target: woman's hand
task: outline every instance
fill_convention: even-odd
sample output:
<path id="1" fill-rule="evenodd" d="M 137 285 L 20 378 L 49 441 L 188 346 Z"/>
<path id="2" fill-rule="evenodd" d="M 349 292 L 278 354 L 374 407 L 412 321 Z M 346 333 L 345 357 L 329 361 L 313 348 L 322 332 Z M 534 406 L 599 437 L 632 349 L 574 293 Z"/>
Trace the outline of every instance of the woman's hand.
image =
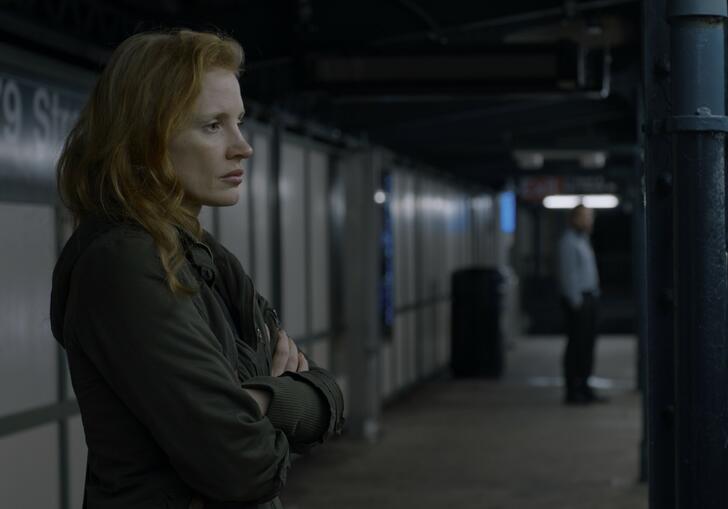
<path id="1" fill-rule="evenodd" d="M 308 371 L 309 367 L 305 357 L 298 349 L 294 341 L 289 338 L 284 330 L 280 330 L 276 347 L 272 360 L 271 373 L 272 376 L 279 376 L 287 371 L 296 372 Z"/>

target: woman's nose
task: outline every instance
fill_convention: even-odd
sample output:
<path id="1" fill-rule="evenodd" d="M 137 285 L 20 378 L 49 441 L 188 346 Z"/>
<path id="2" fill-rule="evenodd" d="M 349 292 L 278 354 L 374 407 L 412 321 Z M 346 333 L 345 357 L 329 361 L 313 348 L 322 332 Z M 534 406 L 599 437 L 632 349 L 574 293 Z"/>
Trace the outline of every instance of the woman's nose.
<path id="1" fill-rule="evenodd" d="M 247 159 L 253 155 L 253 149 L 242 134 L 243 133 L 239 133 L 233 143 L 230 147 L 228 151 L 228 157 L 232 159 L 237 158 Z"/>

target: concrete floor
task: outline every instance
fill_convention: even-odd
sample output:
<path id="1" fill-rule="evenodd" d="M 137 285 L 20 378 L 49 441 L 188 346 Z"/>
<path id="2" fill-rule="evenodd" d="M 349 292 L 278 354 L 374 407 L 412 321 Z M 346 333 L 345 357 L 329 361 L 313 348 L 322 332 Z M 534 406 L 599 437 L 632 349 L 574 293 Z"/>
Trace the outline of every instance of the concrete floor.
<path id="1" fill-rule="evenodd" d="M 628 336 L 600 338 L 595 381 L 611 399 L 608 404 L 569 408 L 561 404 L 560 361 L 563 339 L 559 337 L 530 338 L 516 341 L 508 354 L 506 375 L 498 382 L 482 380 L 439 380 L 425 384 L 384 412 L 382 440 L 373 445 L 344 437 L 295 462 L 282 497 L 286 509 L 342 508 L 351 509 L 444 509 L 647 509 L 647 488 L 638 483 L 638 447 L 641 436 L 640 398 L 634 390 L 635 340 Z"/>

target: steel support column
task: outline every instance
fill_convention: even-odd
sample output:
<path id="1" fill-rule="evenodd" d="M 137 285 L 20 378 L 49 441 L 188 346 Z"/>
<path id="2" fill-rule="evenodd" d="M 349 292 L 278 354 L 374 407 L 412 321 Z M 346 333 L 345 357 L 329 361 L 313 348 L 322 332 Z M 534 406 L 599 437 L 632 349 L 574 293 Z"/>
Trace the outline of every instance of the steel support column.
<path id="1" fill-rule="evenodd" d="M 670 113 L 670 88 L 669 29 L 666 20 L 666 0 L 643 1 L 644 37 L 643 71 L 645 122 L 644 126 L 646 255 L 647 262 L 646 287 L 647 338 L 645 351 L 646 377 L 645 405 L 646 411 L 647 464 L 649 485 L 649 509 L 675 509 L 674 397 L 673 268 L 672 244 L 673 240 L 672 186 L 670 140 L 664 130 L 656 128 Z"/>
<path id="2" fill-rule="evenodd" d="M 272 304 L 282 316 L 285 311 L 282 307 L 283 300 L 282 295 L 282 273 L 283 269 L 282 238 L 280 191 L 279 183 L 280 181 L 282 149 L 282 133 L 283 129 L 280 119 L 277 114 L 273 120 L 273 130 L 271 138 L 270 165 L 270 177 L 267 200 L 270 217 L 271 233 L 271 256 L 272 260 L 271 267 L 271 294 L 268 298 Z M 265 231 L 262 236 L 265 240 Z"/>
<path id="3" fill-rule="evenodd" d="M 639 475 L 640 482 L 646 482 L 648 478 L 647 471 L 647 459 L 648 455 L 646 418 L 647 412 L 646 399 L 644 395 L 646 391 L 646 352 L 647 330 L 647 293 L 645 195 L 644 165 L 639 153 L 634 156 L 634 177 L 629 185 L 630 193 L 633 202 L 632 217 L 632 232 L 633 294 L 637 312 L 635 324 L 637 333 L 637 389 L 643 394 L 643 419 L 642 438 L 640 446 Z M 642 125 L 644 121 L 643 115 L 644 111 L 641 94 L 637 93 L 636 98 L 636 117 L 638 126 Z M 640 145 L 644 142 L 640 129 L 638 129 Z"/>
<path id="4" fill-rule="evenodd" d="M 380 378 L 379 359 L 381 331 L 378 316 L 378 288 L 380 260 L 379 244 L 381 220 L 378 209 L 373 200 L 378 174 L 381 164 L 373 149 L 347 155 L 347 160 L 342 162 L 345 209 L 343 251 L 343 305 L 346 322 L 347 380 L 348 391 L 347 412 L 348 429 L 355 435 L 374 441 L 379 437 L 381 405 L 379 383 Z"/>
<path id="5" fill-rule="evenodd" d="M 683 509 L 725 509 L 728 505 L 728 453 L 726 449 L 728 433 L 728 344 L 726 336 L 726 297 L 728 273 L 726 258 L 724 150 L 726 125 L 725 106 L 725 53 L 724 22 L 728 12 L 725 0 L 671 0 L 669 7 L 673 116 L 668 118 L 667 127 L 672 133 L 675 222 L 674 227 L 675 337 L 675 392 L 676 402 L 675 441 L 676 463 L 676 507 Z"/>

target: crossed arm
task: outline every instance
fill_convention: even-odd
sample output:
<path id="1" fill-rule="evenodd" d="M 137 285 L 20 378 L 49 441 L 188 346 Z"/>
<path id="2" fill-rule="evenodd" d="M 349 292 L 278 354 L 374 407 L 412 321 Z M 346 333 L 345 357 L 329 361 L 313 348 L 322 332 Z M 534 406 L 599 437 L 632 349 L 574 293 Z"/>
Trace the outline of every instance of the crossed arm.
<path id="1" fill-rule="evenodd" d="M 290 339 L 285 331 L 281 329 L 279 335 L 275 350 L 272 357 L 271 376 L 277 377 L 288 371 L 293 372 L 305 372 L 309 370 L 308 362 L 305 356 L 298 349 L 294 341 Z M 256 402 L 260 408 L 262 414 L 266 416 L 270 404 L 271 396 L 269 392 L 261 389 L 243 388 Z"/>

